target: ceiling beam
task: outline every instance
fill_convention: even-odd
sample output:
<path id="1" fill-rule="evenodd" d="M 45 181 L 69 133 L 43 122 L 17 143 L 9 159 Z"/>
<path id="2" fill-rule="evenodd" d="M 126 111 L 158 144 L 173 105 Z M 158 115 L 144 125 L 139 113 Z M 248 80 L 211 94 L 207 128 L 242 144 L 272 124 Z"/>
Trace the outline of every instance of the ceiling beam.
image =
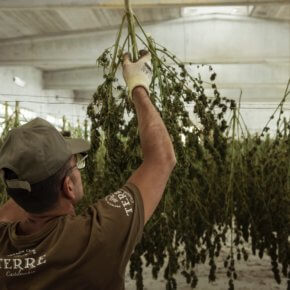
<path id="1" fill-rule="evenodd" d="M 275 103 L 271 106 L 274 108 L 277 107 L 283 96 L 285 89 L 285 84 L 283 88 L 277 87 L 271 87 L 271 89 L 268 87 L 252 87 L 252 88 L 244 86 L 243 84 L 239 84 L 236 88 L 218 88 L 221 95 L 238 101 L 242 91 L 242 103 L 248 103 L 257 102 L 264 105 L 267 102 L 271 102 Z M 89 104 L 92 100 L 95 90 L 77 90 L 73 92 L 76 94 L 73 102 L 83 104 Z M 206 89 L 207 96 L 211 96 L 213 92 L 210 90 Z M 286 100 L 285 105 L 290 106 L 290 102 Z"/>
<path id="2" fill-rule="evenodd" d="M 290 63 L 285 65 L 269 64 L 223 64 L 213 65 L 213 69 L 217 73 L 216 84 L 221 95 L 230 98 L 238 99 L 241 93 L 243 102 L 278 102 L 282 99 L 289 76 L 290 67 Z M 43 84 L 45 89 L 52 90 L 62 89 L 73 90 L 75 95 L 75 102 L 84 103 L 91 101 L 94 92 L 99 84 L 104 82 L 102 71 L 97 68 L 81 68 L 83 69 L 43 72 Z M 209 73 L 206 67 L 197 69 L 197 66 L 190 66 L 188 69 L 192 76 L 197 76 L 199 72 L 204 81 L 209 80 Z M 123 79 L 121 75 L 121 71 L 117 71 L 117 76 L 119 83 L 124 85 Z M 213 96 L 213 90 L 208 87 L 205 83 L 206 93 L 209 96 Z"/>
<path id="3" fill-rule="evenodd" d="M 52 1 L 46 0 L 34 1 L 36 0 L 26 0 L 24 4 L 23 1 L 17 0 L 12 0 L 8 1 L 0 0 L 0 10 L 29 9 L 27 10 L 38 9 L 67 9 L 90 8 L 122 9 L 124 9 L 124 1 L 118 0 L 97 1 L 93 0 L 85 0 L 81 1 L 71 0 Z M 231 6 L 254 5 L 270 4 L 273 5 L 289 4 L 289 0 L 136 0 L 131 2 L 132 8 L 139 8 L 162 7 L 166 8 L 195 6 Z"/>
<path id="4" fill-rule="evenodd" d="M 78 30 L 65 31 L 65 32 L 61 31 L 61 32 L 46 33 L 45 35 L 31 35 L 9 38 L 4 38 L 0 39 L 0 45 L 9 43 L 28 42 L 40 40 L 45 40 L 52 39 L 50 40 L 65 38 L 69 37 L 86 35 L 91 34 L 104 32 L 108 33 L 109 32 L 115 31 L 120 27 L 120 23 L 119 25 L 102 26 L 98 28 L 93 28 Z M 169 19 L 165 19 L 163 20 L 158 20 L 146 21 L 142 22 L 143 27 L 144 26 L 149 25 L 157 25 L 163 22 L 165 22 L 169 21 Z"/>
<path id="5" fill-rule="evenodd" d="M 250 89 L 259 88 L 276 89 L 285 89 L 286 84 L 289 77 L 290 63 L 288 64 L 217 64 L 213 65 L 214 71 L 217 73 L 217 77 L 216 81 L 219 88 L 227 89 L 252 88 Z M 57 71 L 48 71 L 43 73 L 43 84 L 45 89 L 49 89 L 82 90 L 93 90 L 104 81 L 102 70 L 94 67 Z M 203 80 L 209 79 L 210 75 L 207 67 L 201 67 L 198 69 L 196 65 L 186 67 L 193 76 L 197 76 L 199 72 Z M 117 76 L 119 80 L 123 79 L 119 70 Z"/>

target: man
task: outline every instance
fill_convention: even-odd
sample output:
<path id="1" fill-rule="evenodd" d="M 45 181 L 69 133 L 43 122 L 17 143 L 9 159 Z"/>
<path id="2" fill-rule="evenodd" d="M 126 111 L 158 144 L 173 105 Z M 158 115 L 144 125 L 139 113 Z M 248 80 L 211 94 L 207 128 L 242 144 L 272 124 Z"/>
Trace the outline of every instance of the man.
<path id="1" fill-rule="evenodd" d="M 0 151 L 0 168 L 10 199 L 0 210 L 0 289 L 60 290 L 82 289 L 115 290 L 124 289 L 124 279 L 125 267 L 136 244 L 141 238 L 143 227 L 153 213 L 161 198 L 170 174 L 176 163 L 173 147 L 165 125 L 149 99 L 149 86 L 152 76 L 150 67 L 151 57 L 148 53 L 134 63 L 130 62 L 129 55 L 124 55 L 123 74 L 136 110 L 143 157 L 143 162 L 122 188 L 95 203 L 82 216 L 76 216 L 74 206 L 84 196 L 80 171 L 84 166 L 85 158 L 84 153 L 89 150 L 89 144 L 79 139 L 65 140 L 51 124 L 39 118 L 11 131 Z"/>

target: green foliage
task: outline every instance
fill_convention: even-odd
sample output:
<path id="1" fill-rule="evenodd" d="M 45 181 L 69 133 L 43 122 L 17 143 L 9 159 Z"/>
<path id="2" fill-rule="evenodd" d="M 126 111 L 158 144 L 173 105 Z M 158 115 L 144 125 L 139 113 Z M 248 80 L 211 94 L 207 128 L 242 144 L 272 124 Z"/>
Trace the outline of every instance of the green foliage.
<path id="1" fill-rule="evenodd" d="M 229 279 L 229 289 L 234 289 L 234 281 L 237 277 L 235 262 L 243 257 L 246 261 L 249 254 L 245 247 L 245 242 L 251 242 L 253 255 L 258 253 L 260 257 L 267 253 L 271 258 L 274 277 L 279 284 L 281 280 L 280 267 L 285 278 L 290 267 L 289 234 L 289 175 L 289 123 L 285 122 L 284 135 L 278 134 L 274 140 L 264 136 L 245 136 L 242 140 L 236 136 L 241 127 L 241 122 L 235 102 L 221 96 L 215 83 L 216 75 L 211 66 L 208 66 L 209 80 L 202 80 L 200 74 L 193 76 L 189 73 L 187 67 L 165 48 L 155 43 L 153 39 L 147 36 L 137 18 L 128 10 L 125 15 L 115 43 L 111 49 L 107 49 L 97 60 L 98 65 L 103 68 L 104 81 L 98 88 L 87 111 L 92 123 L 91 134 L 92 149 L 89 156 L 86 173 L 87 191 L 94 200 L 114 191 L 125 183 L 129 176 L 142 162 L 135 113 L 122 82 L 117 79 L 116 73 L 122 61 L 122 56 L 126 47 L 136 60 L 136 38 L 151 52 L 153 67 L 153 78 L 150 88 L 150 93 L 152 101 L 161 115 L 172 139 L 177 157 L 177 165 L 168 183 L 162 200 L 155 213 L 146 226 L 142 241 L 137 246 L 131 258 L 130 271 L 131 278 L 136 280 L 136 289 L 143 289 L 142 267 L 152 265 L 152 277 L 157 278 L 162 267 L 165 266 L 166 289 L 177 289 L 175 274 L 181 272 L 189 285 L 194 288 L 199 280 L 194 271 L 196 264 L 208 262 L 210 266 L 209 281 L 216 280 L 216 259 L 225 243 L 229 238 L 231 246 L 225 265 Z M 123 24 L 128 17 L 128 34 L 121 44 Z M 232 121 L 228 124 L 224 118 L 227 112 L 232 114 Z M 142 35 L 135 35 L 134 17 Z M 205 88 L 212 88 L 213 99 L 207 95 Z M 191 119 L 193 114 L 199 126 Z M 146 264 L 140 259 L 144 256 Z M 263 135 L 268 131 L 264 128 Z"/>
<path id="2" fill-rule="evenodd" d="M 8 109 L 9 108 L 7 103 L 6 101 L 5 106 L 4 121 L 1 123 L 1 127 L 2 131 L 0 138 L 0 147 L 1 147 L 6 138 L 8 133 L 11 129 L 19 126 L 20 124 L 20 119 L 19 114 L 20 116 L 20 111 L 19 102 L 15 102 L 15 108 L 13 114 L 9 114 Z M 6 202 L 8 199 L 2 179 L 0 179 L 0 205 Z"/>
<path id="3" fill-rule="evenodd" d="M 192 76 L 187 67 L 165 48 L 155 43 L 153 39 L 147 36 L 136 17 L 127 11 L 113 47 L 104 51 L 97 61 L 104 71 L 104 81 L 98 88 L 87 111 L 92 125 L 89 137 L 86 124 L 72 129 L 64 118 L 63 132 L 70 130 L 70 136 L 90 138 L 92 146 L 83 178 L 85 197 L 78 209 L 78 213 L 98 199 L 121 187 L 142 161 L 136 118 L 132 104 L 128 99 L 126 90 L 123 84 L 116 76 L 126 46 L 136 58 L 136 38 L 151 52 L 154 76 L 150 88 L 151 99 L 161 115 L 172 138 L 178 163 L 167 185 L 164 196 L 155 213 L 146 226 L 141 243 L 137 245 L 130 262 L 130 275 L 136 282 L 137 289 L 143 289 L 142 268 L 152 266 L 152 277 L 157 279 L 160 274 L 161 268 L 165 267 L 164 276 L 166 283 L 166 289 L 177 289 L 175 276 L 178 272 L 182 274 L 189 285 L 194 289 L 199 282 L 195 271 L 196 264 L 206 263 L 210 264 L 209 281 L 216 280 L 216 260 L 227 241 L 231 245 L 228 255 L 224 263 L 229 281 L 228 289 L 234 289 L 234 281 L 237 277 L 236 261 L 249 258 L 245 243 L 251 243 L 252 253 L 262 258 L 266 255 L 270 256 L 273 275 L 278 284 L 286 275 L 290 286 L 290 247 L 289 242 L 290 220 L 290 122 L 282 118 L 283 104 L 290 93 L 288 84 L 284 97 L 278 107 L 279 113 L 276 136 L 271 139 L 267 133 L 269 129 L 267 124 L 260 135 L 252 136 L 243 128 L 240 114 L 234 101 L 223 98 L 214 82 L 217 76 L 211 66 L 199 66 L 200 70 L 208 69 L 208 80 L 202 80 L 200 75 Z M 123 27 L 126 17 L 130 17 L 128 33 L 121 44 Z M 132 16 L 137 23 L 142 35 L 134 34 L 135 29 Z M 225 119 L 226 114 L 231 114 L 232 118 L 228 124 Z M 212 98 L 205 92 L 208 87 L 212 89 Z M 14 124 L 9 116 L 7 130 Z M 141 258 L 145 257 L 145 265 Z"/>

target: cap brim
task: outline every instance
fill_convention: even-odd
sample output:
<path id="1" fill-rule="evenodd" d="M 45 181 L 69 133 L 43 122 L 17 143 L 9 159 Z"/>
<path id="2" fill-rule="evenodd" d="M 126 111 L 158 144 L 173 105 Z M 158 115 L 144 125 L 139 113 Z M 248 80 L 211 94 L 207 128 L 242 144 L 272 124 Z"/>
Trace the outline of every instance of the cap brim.
<path id="1" fill-rule="evenodd" d="M 82 139 L 77 139 L 65 138 L 68 145 L 71 150 L 72 154 L 83 153 L 89 151 L 91 146 L 90 147 L 90 143 Z"/>

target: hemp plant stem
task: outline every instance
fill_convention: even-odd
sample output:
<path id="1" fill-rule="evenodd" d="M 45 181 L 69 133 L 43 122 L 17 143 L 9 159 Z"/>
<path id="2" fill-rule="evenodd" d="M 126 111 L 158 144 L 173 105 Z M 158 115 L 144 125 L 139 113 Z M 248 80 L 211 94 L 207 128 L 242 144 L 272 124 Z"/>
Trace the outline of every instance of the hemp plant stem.
<path id="1" fill-rule="evenodd" d="M 133 13 L 131 6 L 130 0 L 125 0 L 125 6 L 127 18 L 128 24 L 128 32 L 130 36 L 132 45 L 133 61 L 136 61 L 138 58 L 138 49 L 137 45 L 135 29 L 135 25 Z"/>

